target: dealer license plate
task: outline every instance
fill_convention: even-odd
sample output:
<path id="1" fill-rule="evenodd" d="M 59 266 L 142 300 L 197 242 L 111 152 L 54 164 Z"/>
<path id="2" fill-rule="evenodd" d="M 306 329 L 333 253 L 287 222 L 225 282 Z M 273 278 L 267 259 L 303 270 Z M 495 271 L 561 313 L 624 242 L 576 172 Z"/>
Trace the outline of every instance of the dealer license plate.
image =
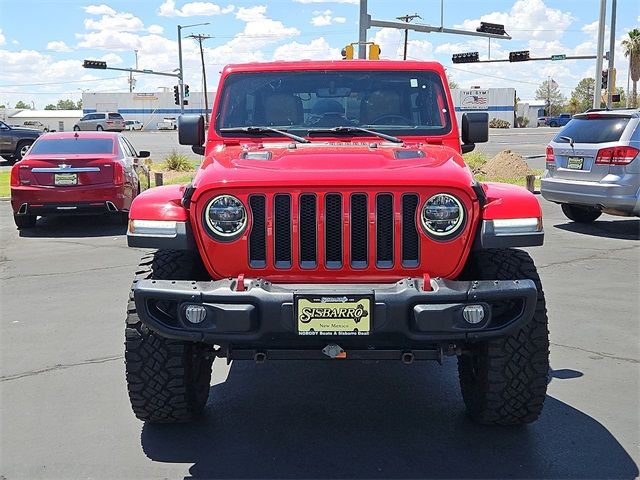
<path id="1" fill-rule="evenodd" d="M 54 181 L 55 185 L 77 185 L 77 173 L 55 173 L 54 176 Z"/>
<path id="2" fill-rule="evenodd" d="M 583 168 L 584 158 L 582 157 L 568 157 L 567 168 L 569 169 L 582 170 Z"/>
<path id="3" fill-rule="evenodd" d="M 374 304 L 372 295 L 295 295 L 295 311 L 297 328 L 299 335 L 314 336 L 350 336 L 369 335 L 372 323 L 372 311 Z"/>

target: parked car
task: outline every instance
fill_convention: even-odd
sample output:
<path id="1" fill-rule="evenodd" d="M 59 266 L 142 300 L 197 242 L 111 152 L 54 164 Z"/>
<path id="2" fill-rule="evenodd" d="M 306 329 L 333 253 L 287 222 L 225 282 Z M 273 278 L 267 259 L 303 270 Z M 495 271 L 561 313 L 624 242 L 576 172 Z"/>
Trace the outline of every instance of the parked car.
<path id="1" fill-rule="evenodd" d="M 22 124 L 26 127 L 36 129 L 46 133 L 50 131 L 50 129 L 48 125 L 46 125 L 39 121 L 26 121 Z"/>
<path id="2" fill-rule="evenodd" d="M 157 122 L 157 129 L 160 130 L 175 130 L 178 128 L 176 119 L 172 117 L 165 117 L 162 122 Z"/>
<path id="3" fill-rule="evenodd" d="M 549 117 L 545 116 L 541 117 L 538 117 L 537 120 L 537 125 L 538 127 L 542 126 L 546 126 L 546 122 Z"/>
<path id="4" fill-rule="evenodd" d="M 557 127 L 566 125 L 570 121 L 573 116 L 569 113 L 563 113 L 556 117 L 546 117 L 545 124 L 552 127 Z"/>
<path id="5" fill-rule="evenodd" d="M 143 186 L 148 187 L 145 174 L 146 168 L 138 159 L 149 157 L 149 151 L 137 151 L 125 137 L 118 133 L 61 132 L 45 134 L 38 138 L 26 156 L 11 168 L 11 202 L 16 226 L 20 229 L 34 227 L 38 216 L 68 214 L 127 213 L 133 200 L 140 192 Z"/>
<path id="6" fill-rule="evenodd" d="M 640 110 L 614 110 L 581 113 L 576 115 L 552 140 L 547 147 L 546 156 L 546 168 L 541 183 L 541 194 L 545 199 L 560 204 L 565 215 L 570 219 L 577 222 L 593 222 L 603 213 L 626 216 L 640 216 L 640 161 L 637 156 L 640 151 Z"/>
<path id="7" fill-rule="evenodd" d="M 126 120 L 125 123 L 125 130 L 132 131 L 137 130 L 141 131 L 143 129 L 143 125 L 140 121 L 136 120 Z"/>
<path id="8" fill-rule="evenodd" d="M 40 130 L 18 126 L 12 126 L 0 121 L 0 154 L 2 158 L 9 162 L 14 162 L 22 159 L 33 143 L 42 133 Z"/>
<path id="9" fill-rule="evenodd" d="M 125 121 L 121 114 L 113 112 L 98 112 L 94 113 L 85 114 L 74 126 L 72 130 L 77 131 L 85 130 L 83 131 L 113 131 L 120 132 L 125 129 Z"/>
<path id="10" fill-rule="evenodd" d="M 521 424 L 536 421 L 543 407 L 549 370 L 547 318 L 542 287 L 533 261 L 527 252 L 510 248 L 543 244 L 541 209 L 535 196 L 520 186 L 477 182 L 461 156 L 489 138 L 487 112 L 463 112 L 460 134 L 443 66 L 432 61 L 342 61 L 259 62 L 227 67 L 222 72 L 207 136 L 204 116 L 180 116 L 178 140 L 205 157 L 191 184 L 151 188 L 133 201 L 129 217 L 128 245 L 153 250 L 141 263 L 129 299 L 125 343 L 125 369 L 131 405 L 136 417 L 149 422 L 181 422 L 196 419 L 207 403 L 213 359 L 264 361 L 314 359 L 338 362 L 363 359 L 411 362 L 457 356 L 462 397 L 472 418 L 486 424 Z M 370 381 L 375 382 L 376 364 L 371 364 Z"/>

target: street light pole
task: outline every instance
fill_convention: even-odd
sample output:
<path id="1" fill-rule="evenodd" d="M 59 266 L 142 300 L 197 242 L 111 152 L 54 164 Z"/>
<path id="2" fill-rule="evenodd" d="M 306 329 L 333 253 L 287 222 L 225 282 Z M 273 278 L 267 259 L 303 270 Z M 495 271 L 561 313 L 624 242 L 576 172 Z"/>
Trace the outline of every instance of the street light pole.
<path id="1" fill-rule="evenodd" d="M 191 27 L 209 25 L 211 22 L 204 22 L 206 23 L 201 23 L 183 26 L 179 25 L 177 27 L 178 32 L 179 68 L 179 73 L 178 71 L 179 79 L 179 91 L 180 113 L 183 114 L 184 112 L 184 82 L 183 65 L 182 58 L 181 31 L 182 29 Z"/>

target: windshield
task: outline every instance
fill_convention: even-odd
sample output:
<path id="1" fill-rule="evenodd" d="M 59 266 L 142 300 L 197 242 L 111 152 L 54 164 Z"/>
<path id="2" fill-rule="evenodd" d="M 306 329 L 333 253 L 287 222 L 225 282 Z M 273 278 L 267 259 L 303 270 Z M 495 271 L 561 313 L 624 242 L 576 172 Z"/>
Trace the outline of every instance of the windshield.
<path id="1" fill-rule="evenodd" d="M 608 117 L 604 116 L 599 118 L 573 118 L 556 136 L 552 141 L 560 143 L 567 143 L 570 141 L 562 137 L 569 137 L 576 143 L 605 143 L 618 141 L 630 119 L 623 117 Z"/>
<path id="2" fill-rule="evenodd" d="M 265 72 L 232 74 L 225 81 L 215 122 L 216 129 L 252 126 L 268 126 L 304 135 L 310 129 L 341 127 L 365 127 L 393 135 L 442 135 L 451 131 L 451 119 L 445 92 L 439 75 L 432 71 L 340 71 Z M 226 136 L 247 135 L 239 132 L 224 132 Z M 349 132 L 361 135 L 365 132 Z M 279 135 L 272 132 L 264 135 Z"/>
<path id="3" fill-rule="evenodd" d="M 35 142 L 30 152 L 32 154 L 113 154 L 113 139 L 91 138 L 63 138 L 61 139 L 55 139 L 39 140 Z"/>

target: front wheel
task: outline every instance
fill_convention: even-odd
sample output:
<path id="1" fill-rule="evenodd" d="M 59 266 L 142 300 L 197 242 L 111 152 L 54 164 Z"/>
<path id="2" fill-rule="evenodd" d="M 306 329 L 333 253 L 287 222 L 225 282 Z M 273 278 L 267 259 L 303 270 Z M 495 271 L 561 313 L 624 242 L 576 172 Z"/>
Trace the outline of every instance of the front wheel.
<path id="1" fill-rule="evenodd" d="M 562 204 L 561 208 L 566 217 L 575 222 L 580 223 L 590 223 L 594 221 L 601 216 L 602 212 L 597 209 L 592 207 L 575 205 L 569 204 Z"/>
<path id="2" fill-rule="evenodd" d="M 16 160 L 16 161 L 20 161 L 26 155 L 29 150 L 29 149 L 33 143 L 33 141 L 23 141 L 18 144 L 18 145 L 14 156 Z"/>
<path id="3" fill-rule="evenodd" d="M 132 288 L 129 299 L 125 333 L 125 364 L 126 378 L 130 401 L 135 415 L 138 419 L 154 423 L 177 423 L 191 421 L 201 414 L 206 404 L 209 392 L 213 358 L 212 347 L 206 344 L 169 339 L 152 332 L 141 322 L 136 309 Z M 206 276 L 200 258 L 182 251 L 161 250 L 142 258 L 133 284 L 142 279 L 204 280 Z"/>
<path id="4" fill-rule="evenodd" d="M 76 126 L 73 127 L 73 130 L 76 131 L 80 131 L 80 127 L 76 125 Z"/>
<path id="5" fill-rule="evenodd" d="M 537 420 L 542 410 L 546 393 L 549 364 L 549 343 L 548 322 L 544 294 L 536 268 L 530 256 L 524 251 L 508 249 L 497 249 L 478 252 L 470 258 L 463 277 L 470 280 L 505 280 L 532 279 L 536 284 L 538 295 L 534 316 L 529 323 L 511 335 L 487 341 L 470 344 L 466 352 L 458 358 L 459 379 L 463 398 L 468 414 L 476 421 L 483 424 L 506 425 L 517 425 L 529 423 Z"/>
<path id="6" fill-rule="evenodd" d="M 96 129 L 98 131 L 103 131 L 103 127 L 100 125 L 98 125 Z"/>

